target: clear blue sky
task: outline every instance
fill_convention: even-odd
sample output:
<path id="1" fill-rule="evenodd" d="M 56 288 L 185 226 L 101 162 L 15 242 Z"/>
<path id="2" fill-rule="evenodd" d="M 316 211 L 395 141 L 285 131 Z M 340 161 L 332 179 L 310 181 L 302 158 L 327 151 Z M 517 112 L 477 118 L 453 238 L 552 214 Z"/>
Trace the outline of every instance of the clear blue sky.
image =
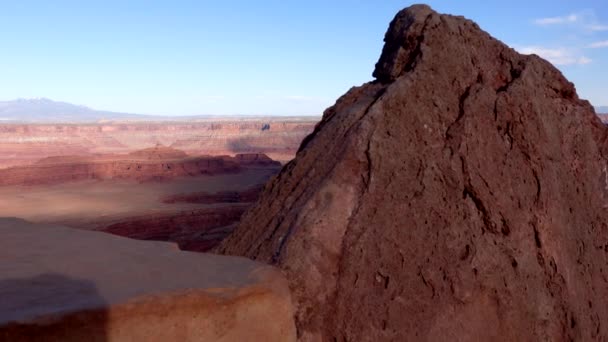
<path id="1" fill-rule="evenodd" d="M 203 114 L 319 114 L 350 87 L 368 81 L 381 49 L 383 36 L 389 22 L 398 10 L 413 3 L 409 1 L 324 1 L 277 1 L 127 1 L 16 1 L 0 0 L 0 101 L 17 98 L 46 97 L 102 109 L 138 113 L 174 115 Z M 478 22 L 486 31 L 521 51 L 543 54 L 551 59 L 577 87 L 579 94 L 596 105 L 608 105 L 608 1 L 602 0 L 530 0 L 490 1 L 468 0 L 429 1 L 437 11 L 463 15 Z"/>

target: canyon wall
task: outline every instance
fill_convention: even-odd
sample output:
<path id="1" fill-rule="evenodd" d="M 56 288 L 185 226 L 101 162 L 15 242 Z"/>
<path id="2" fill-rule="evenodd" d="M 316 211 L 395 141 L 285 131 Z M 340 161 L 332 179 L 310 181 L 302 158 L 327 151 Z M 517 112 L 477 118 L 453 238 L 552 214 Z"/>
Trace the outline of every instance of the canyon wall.
<path id="1" fill-rule="evenodd" d="M 220 119 L 198 122 L 144 122 L 93 124 L 8 124 L 0 125 L 0 167 L 28 164 L 40 159 L 51 156 L 84 155 L 99 153 L 126 153 L 151 147 L 159 144 L 182 150 L 191 155 L 233 155 L 239 153 L 264 153 L 279 161 L 288 161 L 293 157 L 302 139 L 312 131 L 318 119 L 313 117 L 305 118 L 278 118 L 242 119 L 238 120 Z"/>
<path id="2" fill-rule="evenodd" d="M 184 250 L 202 252 L 208 251 L 230 234 L 250 203 L 241 205 L 228 205 L 184 211 L 167 214 L 160 214 L 128 217 L 99 230 L 112 234 L 142 240 L 168 241 L 177 243 L 180 249 Z"/>
<path id="3" fill-rule="evenodd" d="M 237 173 L 245 167 L 262 167 L 279 169 L 282 165 L 264 155 L 259 154 L 228 156 L 209 156 L 187 157 L 180 151 L 169 149 L 175 152 L 164 155 L 158 153 L 159 147 L 124 155 L 106 155 L 94 157 L 52 157 L 44 159 L 32 165 L 10 167 L 0 170 L 0 186 L 19 185 L 43 185 L 57 184 L 71 181 L 92 180 L 123 179 L 135 180 L 140 182 L 153 181 L 165 181 L 181 177 L 190 177 L 226 173 Z"/>

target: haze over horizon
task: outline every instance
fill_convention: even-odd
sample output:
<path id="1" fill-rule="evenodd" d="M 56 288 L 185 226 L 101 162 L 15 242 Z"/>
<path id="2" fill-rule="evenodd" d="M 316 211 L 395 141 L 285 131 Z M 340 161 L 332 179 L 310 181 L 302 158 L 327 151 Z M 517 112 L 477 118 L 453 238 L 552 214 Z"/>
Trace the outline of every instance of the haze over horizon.
<path id="1" fill-rule="evenodd" d="M 102 3 L 24 1 L 17 3 L 3 3 L 0 8 L 0 42 L 7 53 L 0 56 L 0 102 L 20 98 L 48 98 L 108 111 L 163 115 L 318 115 L 350 87 L 372 80 L 370 67 L 377 61 L 387 24 L 398 10 L 415 2 L 409 1 L 362 2 L 354 3 L 344 1 L 292 3 L 268 1 L 261 4 L 242 1 L 223 3 L 180 1 L 164 4 L 160 3 L 107 1 Z M 467 0 L 458 2 L 426 1 L 437 11 L 462 15 L 473 20 L 492 35 L 523 53 L 536 53 L 554 63 L 577 88 L 579 95 L 596 106 L 607 105 L 608 53 L 608 4 L 598 0 L 579 1 L 520 1 L 483 3 Z"/>

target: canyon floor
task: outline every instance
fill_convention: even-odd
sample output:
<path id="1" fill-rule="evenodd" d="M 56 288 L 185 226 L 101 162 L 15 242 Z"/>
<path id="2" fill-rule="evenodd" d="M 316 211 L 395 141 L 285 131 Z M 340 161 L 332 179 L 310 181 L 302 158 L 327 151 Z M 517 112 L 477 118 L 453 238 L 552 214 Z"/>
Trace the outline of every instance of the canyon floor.
<path id="1" fill-rule="evenodd" d="M 0 187 L 0 213 L 4 216 L 21 217 L 31 221 L 54 223 L 62 223 L 73 226 L 91 228 L 97 227 L 94 222 L 99 222 L 100 218 L 105 218 L 108 222 L 128 216 L 134 212 L 143 213 L 157 213 L 169 211 L 186 210 L 211 206 L 207 204 L 187 203 L 166 203 L 161 199 L 174 195 L 203 191 L 213 193 L 223 191 L 242 191 L 266 181 L 275 171 L 271 169 L 248 169 L 238 174 L 207 175 L 177 179 L 169 182 L 145 183 L 128 180 L 109 180 L 103 181 L 91 180 L 49 185 L 19 186 L 8 186 Z"/>
<path id="2" fill-rule="evenodd" d="M 172 179 L 142 182 L 132 179 L 93 179 L 62 182 L 55 184 L 16 185 L 0 186 L 0 216 L 21 218 L 36 223 L 51 223 L 79 229 L 107 231 L 114 234 L 146 240 L 176 241 L 183 249 L 203 251 L 213 246 L 226 235 L 255 198 L 265 182 L 278 171 L 278 164 L 242 168 L 237 172 L 183 176 Z"/>
<path id="3" fill-rule="evenodd" d="M 229 233 L 266 183 L 286 162 L 293 158 L 303 138 L 312 131 L 315 122 L 314 118 L 253 118 L 246 119 L 182 122 L 122 122 L 91 124 L 13 124 L 0 126 L 0 217 L 16 217 L 35 223 L 56 224 L 78 229 L 97 230 L 138 239 L 176 242 L 184 250 L 205 251 L 214 246 Z"/>
<path id="4" fill-rule="evenodd" d="M 285 278 L 273 268 L 244 259 L 178 251 L 203 252 L 213 248 L 229 234 L 269 180 L 294 156 L 303 138 L 312 131 L 315 121 L 311 119 L 288 118 L 284 119 L 250 119 L 164 123 L 135 122 L 92 124 L 9 124 L 0 126 L 0 230 L 3 236 L 0 252 L 0 341 L 51 341 L 170 340 L 195 341 L 199 340 L 236 341 L 248 339 L 263 341 L 295 341 L 290 295 Z"/>
<path id="5" fill-rule="evenodd" d="M 0 187 L 0 216 L 22 218 L 32 222 L 61 224 L 75 228 L 98 229 L 111 224 L 119 222 L 134 216 L 177 213 L 190 211 L 202 208 L 217 208 L 221 203 L 214 204 L 186 203 L 166 203 L 163 199 L 176 195 L 183 195 L 200 192 L 215 193 L 225 191 L 239 192 L 254 187 L 263 183 L 277 171 L 270 169 L 249 169 L 237 174 L 207 175 L 177 179 L 172 181 L 155 183 L 142 183 L 130 180 L 88 180 L 50 185 L 16 186 L 8 186 Z"/>

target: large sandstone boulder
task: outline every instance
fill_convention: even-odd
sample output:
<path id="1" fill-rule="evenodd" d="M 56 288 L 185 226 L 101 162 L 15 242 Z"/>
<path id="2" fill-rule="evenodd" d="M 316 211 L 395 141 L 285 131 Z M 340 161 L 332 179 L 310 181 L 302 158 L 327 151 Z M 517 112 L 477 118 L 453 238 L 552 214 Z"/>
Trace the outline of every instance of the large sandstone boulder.
<path id="1" fill-rule="evenodd" d="M 218 252 L 245 256 L 280 266 L 288 276 L 297 307 L 297 330 L 302 341 L 533 341 L 608 340 L 608 259 L 607 166 L 604 154 L 607 132 L 588 102 L 579 99 L 574 88 L 554 66 L 537 56 L 522 56 L 464 18 L 438 14 L 426 6 L 416 5 L 397 13 L 386 34 L 384 49 L 374 72 L 375 81 L 351 89 L 324 113 L 322 121 L 305 141 L 297 155 L 265 189 L 256 205 L 246 214 L 236 231 L 221 246 Z"/>
<path id="2" fill-rule="evenodd" d="M 288 286 L 280 272 L 270 267 L 244 259 L 178 251 L 176 246 L 162 242 L 137 241 L 98 232 L 91 232 L 53 226 L 35 225 L 16 219 L 0 219 L 0 342 L 33 341 L 57 342 L 72 341 L 102 342 L 119 341 L 277 341 L 295 341 L 295 330 Z"/>

